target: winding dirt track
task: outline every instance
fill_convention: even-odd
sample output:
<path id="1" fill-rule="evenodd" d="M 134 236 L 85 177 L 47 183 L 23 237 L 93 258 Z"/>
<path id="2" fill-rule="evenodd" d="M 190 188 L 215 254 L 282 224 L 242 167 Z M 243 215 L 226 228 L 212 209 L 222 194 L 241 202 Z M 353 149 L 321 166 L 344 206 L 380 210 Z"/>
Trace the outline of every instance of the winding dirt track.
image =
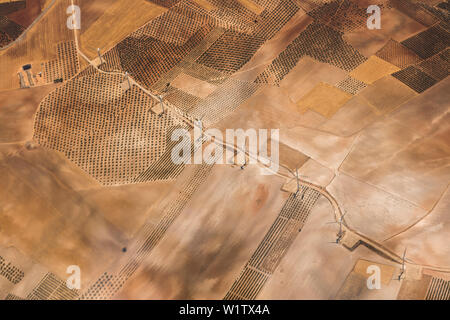
<path id="1" fill-rule="evenodd" d="M 309 187 L 317 191 L 329 201 L 333 207 L 336 221 L 340 221 L 341 217 L 343 222 L 343 231 L 358 239 L 362 242 L 373 248 L 377 253 L 381 254 L 402 266 L 403 261 L 402 257 L 376 241 L 371 239 L 348 226 L 342 216 L 342 212 L 335 198 L 324 188 L 302 179 L 299 179 L 300 183 Z M 269 165 L 262 163 L 258 157 L 234 145 L 231 145 L 221 140 L 214 137 L 214 143 L 221 145 L 223 148 L 227 148 L 236 152 L 242 152 L 254 160 L 262 167 L 276 175 L 288 179 L 294 179 L 296 176 L 288 167 L 278 164 L 278 168 L 282 168 L 287 172 L 274 171 L 269 168 Z M 117 71 L 104 71 L 98 68 L 80 49 L 78 43 L 77 31 L 74 30 L 76 48 L 79 55 L 98 71 L 107 74 L 120 74 L 129 78 L 131 84 L 135 85 L 151 97 L 155 99 L 159 100 L 159 96 L 146 89 L 134 80 L 130 75 Z M 187 124 L 193 129 L 196 125 L 194 119 L 167 101 L 165 101 L 165 106 L 167 106 L 170 112 L 174 115 L 181 121 Z M 417 264 L 412 261 L 406 261 L 404 265 L 409 266 L 420 267 L 440 272 L 450 273 L 450 267 L 443 267 Z M 213 137 L 205 133 L 205 128 L 201 127 L 203 135 L 211 139 Z"/>

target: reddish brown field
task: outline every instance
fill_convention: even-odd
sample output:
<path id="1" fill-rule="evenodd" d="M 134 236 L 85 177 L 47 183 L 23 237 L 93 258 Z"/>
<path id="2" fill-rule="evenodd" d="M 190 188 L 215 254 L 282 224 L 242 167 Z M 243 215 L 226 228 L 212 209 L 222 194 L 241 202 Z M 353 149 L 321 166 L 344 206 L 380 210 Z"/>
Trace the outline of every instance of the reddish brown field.
<path id="1" fill-rule="evenodd" d="M 73 0 L 58 0 L 53 5 L 48 1 L 27 1 L 27 7 L 7 17 L 22 26 L 30 26 L 44 8 L 51 8 L 19 40 L 0 52 L 0 299 L 335 299 L 373 300 L 396 299 L 450 299 L 450 249 L 448 245 L 450 197 L 449 30 L 441 1 L 374 1 L 381 7 L 382 27 L 378 30 L 368 30 L 366 9 L 373 2 L 326 0 L 152 1 L 74 0 L 82 11 L 81 30 L 68 30 L 66 10 Z M 202 128 L 224 133 L 229 129 L 275 129 L 278 133 L 257 147 L 270 146 L 268 155 L 280 154 L 271 172 L 262 158 L 248 153 L 244 164 L 174 163 L 177 143 L 170 138 L 177 128 L 192 132 L 201 119 Z M 229 160 L 237 159 L 236 143 L 212 139 L 206 131 L 202 148 L 216 145 L 230 151 Z M 73 290 L 66 287 L 67 267 L 75 265 L 81 268 L 81 289 Z M 381 289 L 372 291 L 368 285 L 371 265 L 381 269 Z M 32 64 L 31 71 L 22 70 L 25 64 Z M 188 145 L 184 152 L 197 149 Z"/>

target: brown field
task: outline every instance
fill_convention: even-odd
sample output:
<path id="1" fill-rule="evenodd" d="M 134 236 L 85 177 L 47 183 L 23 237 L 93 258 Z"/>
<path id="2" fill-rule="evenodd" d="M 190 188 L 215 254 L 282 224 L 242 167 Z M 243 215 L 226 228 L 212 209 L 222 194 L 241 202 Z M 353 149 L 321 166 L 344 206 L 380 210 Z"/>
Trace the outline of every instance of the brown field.
<path id="1" fill-rule="evenodd" d="M 25 27 L 25 28 L 29 26 L 37 17 L 45 7 L 44 1 L 38 0 L 26 0 L 26 9 L 19 10 L 8 15 L 8 18 L 17 23 Z"/>
<path id="2" fill-rule="evenodd" d="M 111 8 L 117 1 L 113 0 L 99 0 L 95 1 L 85 0 L 76 0 L 76 3 L 80 8 L 82 12 L 82 20 L 80 33 L 82 33 L 89 29 L 90 26 L 105 13 L 105 11 Z"/>
<path id="3" fill-rule="evenodd" d="M 401 288 L 397 298 L 399 300 L 424 300 L 427 292 L 427 290 L 432 277 L 424 275 L 421 280 L 404 280 Z"/>
<path id="4" fill-rule="evenodd" d="M 239 4 L 240 3 L 249 10 L 255 13 L 255 14 L 259 14 L 263 11 L 263 7 L 262 7 L 253 1 L 251 0 L 238 0 Z"/>
<path id="5" fill-rule="evenodd" d="M 54 5 L 46 15 L 42 18 L 40 22 L 31 28 L 23 39 L 5 50 L 0 51 L 0 90 L 15 89 L 20 87 L 17 75 L 17 71 L 22 65 L 30 63 L 38 66 L 43 62 L 57 58 L 56 47 L 57 43 L 69 41 L 74 39 L 73 31 L 68 29 L 66 25 L 67 16 L 65 13 L 67 7 L 71 4 L 70 0 L 60 0 Z"/>
<path id="6" fill-rule="evenodd" d="M 85 30 L 81 33 L 80 40 L 80 48 L 91 60 L 97 56 L 97 48 L 101 48 L 102 52 L 106 52 L 126 36 L 140 27 L 150 20 L 165 12 L 165 8 L 156 5 L 148 1 L 142 0 L 135 1 L 131 7 L 127 0 L 120 0 L 111 5 L 102 15 Z"/>
<path id="7" fill-rule="evenodd" d="M 146 219 L 158 219 L 158 211 L 151 213 L 151 205 L 159 202 L 160 197 L 169 190 L 171 183 L 153 183 L 149 185 L 129 186 L 117 188 L 101 189 L 99 184 L 71 163 L 61 154 L 41 148 L 28 150 L 24 145 L 15 144 L 1 151 L 2 163 L 0 169 L 3 178 L 1 184 L 1 213 L 2 234 L 0 240 L 0 245 L 7 246 L 13 245 L 27 256 L 34 260 L 43 264 L 60 277 L 65 277 L 65 269 L 68 265 L 77 264 L 83 269 L 85 286 L 111 262 L 132 237 Z M 22 197 L 26 197 L 30 200 L 26 203 L 21 202 Z M 132 199 L 124 194 L 136 193 Z M 122 215 L 123 210 L 128 211 L 126 216 Z"/>
<path id="8" fill-rule="evenodd" d="M 343 172 L 348 173 L 391 192 L 397 194 L 426 209 L 431 209 L 447 187 L 450 172 L 445 158 L 448 154 L 448 120 L 448 80 L 446 80 L 419 96 L 415 96 L 401 107 L 393 112 L 386 120 L 377 122 L 365 131 L 342 167 Z M 421 165 L 412 165 L 420 155 Z M 361 158 L 361 154 L 372 155 L 366 159 Z M 410 169 L 406 170 L 398 170 L 398 166 Z M 398 99 L 391 101 L 398 105 Z M 407 179 L 409 183 L 405 184 L 403 179 Z M 406 128 L 403 123 L 410 123 Z M 390 101 L 385 98 L 384 103 Z"/>
<path id="9" fill-rule="evenodd" d="M 359 66 L 349 74 L 354 78 L 363 82 L 367 84 L 371 84 L 387 75 L 388 75 L 400 70 L 399 68 L 375 56 L 371 56 L 367 61 Z"/>
<path id="10" fill-rule="evenodd" d="M 183 73 L 179 74 L 171 83 L 171 85 L 184 91 L 195 96 L 202 98 L 206 98 L 210 94 L 216 90 L 216 86 Z"/>
<path id="11" fill-rule="evenodd" d="M 391 76 L 386 76 L 364 89 L 362 91 L 360 96 L 371 106 L 376 114 L 385 114 L 394 110 L 415 96 L 416 94 L 413 90 Z"/>
<path id="12" fill-rule="evenodd" d="M 33 130 L 34 116 L 40 101 L 56 87 L 55 85 L 50 85 L 45 87 L 30 88 L 25 90 L 19 89 L 1 92 L 0 93 L 0 99 L 2 102 L 0 109 L 0 143 L 8 143 L 23 142 L 31 140 L 33 136 Z"/>
<path id="13" fill-rule="evenodd" d="M 450 35 L 437 1 L 377 1 L 382 8 L 382 29 L 366 30 L 366 7 L 371 1 L 281 1 L 249 0 L 227 1 L 206 0 L 178 1 L 73 0 L 82 10 L 81 31 L 74 32 L 66 27 L 66 9 L 72 0 L 60 0 L 19 40 L 0 54 L 0 299 L 360 299 L 449 299 L 450 249 L 448 245 L 450 197 L 449 62 Z M 175 164 L 172 159 L 173 146 L 182 146 L 170 138 L 175 129 L 193 130 L 192 122 L 201 119 L 204 129 L 279 129 L 279 137 L 260 142 L 271 156 L 278 141 L 279 172 L 264 170 L 263 164 Z M 65 284 L 69 265 L 81 267 L 81 290 L 69 290 Z M 27 12 L 16 12 L 17 21 L 31 23 L 38 9 L 48 8 L 51 0 L 34 2 Z M 381 268 L 381 290 L 370 290 L 367 285 L 369 265 Z M 24 69 L 20 73 L 26 86 L 42 71 L 44 77 L 34 79 L 36 86 L 20 89 L 18 72 L 27 63 L 32 63 L 31 81 Z M 404 251 L 406 272 L 399 281 Z M 205 134 L 203 147 L 214 145 Z M 97 59 L 97 48 L 101 48 L 102 58 Z M 337 222 L 344 215 L 341 231 Z"/>
<path id="14" fill-rule="evenodd" d="M 243 171 L 237 168 L 219 166 L 213 169 L 207 184 L 201 188 L 166 235 L 163 241 L 156 248 L 116 298 L 131 298 L 139 294 L 141 299 L 222 299 L 242 267 L 266 232 L 266 226 L 271 224 L 287 196 L 279 191 L 282 180 L 276 177 L 258 175 L 259 169 L 250 167 Z M 229 205 L 231 203 L 239 204 L 234 207 Z M 234 179 L 223 179 L 230 176 Z"/>
<path id="15" fill-rule="evenodd" d="M 308 109 L 313 110 L 317 112 L 327 118 L 329 118 L 335 114 L 339 109 L 342 106 L 353 96 L 335 87 L 325 83 L 321 82 L 316 86 L 301 99 L 297 103 L 300 112 L 303 113 Z"/>
<path id="16" fill-rule="evenodd" d="M 209 2 L 210 1 L 204 0 L 192 0 L 201 7 L 208 11 L 210 11 L 216 8 L 216 7 Z"/>

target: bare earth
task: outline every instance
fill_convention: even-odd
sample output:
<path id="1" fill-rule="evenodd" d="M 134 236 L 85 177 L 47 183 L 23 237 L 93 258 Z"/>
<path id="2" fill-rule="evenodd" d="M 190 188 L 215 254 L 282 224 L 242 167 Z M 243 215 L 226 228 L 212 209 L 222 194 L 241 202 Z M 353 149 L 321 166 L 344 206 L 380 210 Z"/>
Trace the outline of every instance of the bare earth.
<path id="1" fill-rule="evenodd" d="M 268 1 L 240 0 L 229 6 L 217 1 L 150 1 L 74 0 L 83 10 L 82 30 L 66 29 L 66 9 L 71 0 L 58 0 L 22 39 L 0 53 L 0 299 L 450 299 L 450 199 L 449 32 L 437 1 L 377 1 L 382 13 L 382 29 L 369 31 L 366 25 L 368 1 L 351 1 L 330 11 L 328 1 Z M 279 148 L 278 172 L 267 171 L 262 163 L 228 164 L 175 164 L 171 159 L 171 133 L 178 128 L 193 129 L 193 121 L 201 118 L 206 129 L 279 129 L 279 138 L 265 142 L 271 156 L 274 142 Z M 81 267 L 81 287 L 75 291 L 65 285 L 69 265 Z M 371 290 L 367 285 L 372 265 L 381 269 L 381 290 Z M 30 79 L 22 66 L 32 64 Z M 31 19 L 20 11 L 15 18 Z M 43 9 L 50 1 L 40 1 Z"/>

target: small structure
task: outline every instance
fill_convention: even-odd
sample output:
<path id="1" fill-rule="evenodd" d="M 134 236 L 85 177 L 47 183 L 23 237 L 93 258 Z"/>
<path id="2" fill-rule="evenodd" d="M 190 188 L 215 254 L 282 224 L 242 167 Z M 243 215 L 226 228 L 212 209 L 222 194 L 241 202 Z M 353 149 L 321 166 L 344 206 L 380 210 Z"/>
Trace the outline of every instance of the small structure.
<path id="1" fill-rule="evenodd" d="M 20 88 L 28 88 L 28 86 L 26 86 L 24 78 L 21 72 L 18 72 L 18 75 L 20 84 Z"/>
<path id="2" fill-rule="evenodd" d="M 101 48 L 97 48 L 97 56 L 96 58 L 92 60 L 92 62 L 95 67 L 99 67 L 101 65 L 105 62 L 101 54 L 100 49 Z"/>
<path id="3" fill-rule="evenodd" d="M 299 179 L 298 168 L 296 168 L 296 175 L 297 189 L 295 193 L 295 197 L 297 196 L 299 191 L 300 191 L 300 186 Z M 302 194 L 302 199 L 303 201 L 304 194 Z"/>
<path id="4" fill-rule="evenodd" d="M 359 236 L 352 232 L 343 232 L 339 241 L 339 243 L 343 245 L 346 248 L 351 251 L 355 249 L 361 242 L 361 240 Z"/>
<path id="5" fill-rule="evenodd" d="M 129 78 L 128 72 L 125 72 L 125 81 L 121 83 L 121 88 L 125 91 L 129 90 L 131 88 L 131 84 Z"/>
<path id="6" fill-rule="evenodd" d="M 97 52 L 100 63 L 100 64 L 104 64 L 102 63 L 104 62 L 102 56 L 101 55 L 100 48 L 97 48 Z"/>
<path id="7" fill-rule="evenodd" d="M 404 278 L 405 268 L 405 262 L 406 252 L 406 248 L 405 248 L 402 259 L 402 265 L 400 271 L 400 272 L 397 278 L 398 281 L 402 280 Z"/>
<path id="8" fill-rule="evenodd" d="M 239 168 L 242 170 L 244 170 L 246 166 L 247 167 L 250 161 L 250 159 L 248 155 L 244 153 L 244 161 L 243 165 L 239 160 L 239 154 L 243 153 L 242 151 L 237 150 L 236 154 L 235 155 L 235 164 L 241 167 Z"/>
<path id="9" fill-rule="evenodd" d="M 160 103 L 155 103 L 153 107 L 151 109 L 152 112 L 159 116 L 163 116 L 162 115 L 165 111 L 164 109 L 163 96 L 161 95 L 158 96 L 159 102 Z"/>
<path id="10" fill-rule="evenodd" d="M 289 179 L 285 182 L 281 188 L 282 191 L 291 192 L 289 193 L 294 193 L 295 197 L 297 196 L 300 191 L 302 191 L 302 187 L 300 184 L 300 176 L 301 176 L 307 179 L 309 177 L 302 175 L 298 174 L 298 169 L 296 169 L 296 173 L 294 178 Z M 301 196 L 302 201 L 304 197 L 304 192 L 302 192 Z"/>
<path id="11" fill-rule="evenodd" d="M 34 86 L 34 84 L 31 72 L 30 73 L 30 69 L 27 69 L 26 72 L 29 84 L 29 86 Z"/>
<path id="12" fill-rule="evenodd" d="M 159 100 L 159 104 L 154 105 L 151 109 L 152 111 L 153 112 L 159 116 L 163 116 L 162 115 L 165 111 L 165 109 L 163 99 L 167 93 L 170 87 L 170 83 L 167 83 L 163 90 L 161 92 L 162 94 L 157 95 L 157 97 Z"/>
<path id="13" fill-rule="evenodd" d="M 296 193 L 297 189 L 297 179 L 295 178 L 293 179 L 289 179 L 282 185 L 281 190 L 287 192 L 292 193 Z"/>
<path id="14" fill-rule="evenodd" d="M 339 230 L 337 234 L 337 237 L 335 243 L 338 244 L 339 244 L 344 237 L 345 233 L 345 232 L 342 227 L 344 222 L 344 216 L 346 215 L 346 211 L 339 219 L 338 221 L 330 222 L 328 223 L 331 224 L 335 224 L 335 223 L 339 224 Z"/>

